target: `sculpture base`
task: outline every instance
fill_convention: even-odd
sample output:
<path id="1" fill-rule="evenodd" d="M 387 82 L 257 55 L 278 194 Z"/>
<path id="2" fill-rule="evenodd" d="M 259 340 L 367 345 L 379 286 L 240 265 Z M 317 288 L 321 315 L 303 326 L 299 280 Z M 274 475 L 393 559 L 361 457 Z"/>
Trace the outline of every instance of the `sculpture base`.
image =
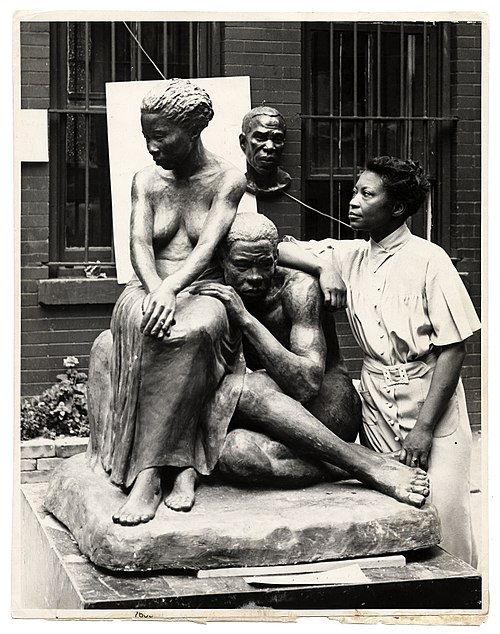
<path id="1" fill-rule="evenodd" d="M 482 584 L 479 572 L 437 547 L 403 553 L 407 563 L 404 567 L 364 569 L 369 582 L 315 586 L 283 587 L 251 587 L 242 577 L 224 577 L 203 580 L 187 572 L 114 573 L 95 567 L 79 550 L 68 530 L 48 513 L 43 506 L 47 484 L 24 484 L 21 495 L 22 527 L 22 548 L 13 571 L 21 577 L 20 590 L 15 596 L 14 617 L 41 616 L 44 609 L 46 618 L 67 617 L 77 609 L 81 619 L 86 612 L 100 611 L 101 618 L 161 618 L 167 613 L 175 618 L 196 614 L 197 618 L 220 620 L 220 614 L 233 610 L 231 619 L 253 619 L 257 609 L 258 620 L 288 618 L 296 611 L 299 617 L 307 610 L 323 610 L 322 614 L 350 610 L 359 619 L 364 613 L 369 619 L 370 610 L 386 610 L 392 614 L 394 610 L 447 610 L 446 619 L 450 618 L 449 610 L 467 611 L 467 615 L 482 613 Z"/>
<path id="2" fill-rule="evenodd" d="M 400 503 L 380 493 L 368 489 L 355 481 L 319 484 L 311 487 L 290 490 L 242 489 L 218 483 L 204 483 L 198 488 L 195 506 L 189 513 L 174 512 L 161 504 L 153 521 L 132 527 L 113 524 L 112 515 L 125 501 L 126 495 L 111 483 L 103 471 L 88 467 L 84 454 L 80 454 L 66 460 L 55 472 L 50 482 L 45 503 L 46 508 L 67 527 L 78 543 L 81 552 L 97 565 L 115 571 L 145 571 L 167 569 L 193 570 L 237 566 L 277 565 L 371 556 L 425 548 L 440 543 L 439 522 L 435 508 L 426 504 L 421 510 Z"/>

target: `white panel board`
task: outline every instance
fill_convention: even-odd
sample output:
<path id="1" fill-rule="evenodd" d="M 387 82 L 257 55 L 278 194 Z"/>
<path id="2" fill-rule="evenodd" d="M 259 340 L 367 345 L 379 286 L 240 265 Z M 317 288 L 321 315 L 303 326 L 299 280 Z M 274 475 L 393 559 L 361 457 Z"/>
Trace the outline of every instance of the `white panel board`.
<path id="1" fill-rule="evenodd" d="M 16 114 L 14 140 L 15 148 L 15 155 L 18 161 L 23 162 L 48 162 L 48 119 L 47 110 L 31 109 L 19 109 Z"/>
<path id="2" fill-rule="evenodd" d="M 140 106 L 143 96 L 159 81 L 106 83 L 109 154 L 110 164 L 115 254 L 118 282 L 126 283 L 133 274 L 129 252 L 129 225 L 131 209 L 131 183 L 135 173 L 152 162 L 142 135 L 140 120 Z M 251 109 L 250 84 L 250 77 L 230 77 L 228 78 L 207 78 L 189 80 L 206 90 L 212 100 L 214 111 L 214 117 L 201 136 L 206 148 L 231 162 L 243 172 L 247 171 L 245 157 L 239 146 L 239 137 L 243 116 Z M 256 211 L 256 203 L 254 197 L 245 197 L 245 210 Z"/>

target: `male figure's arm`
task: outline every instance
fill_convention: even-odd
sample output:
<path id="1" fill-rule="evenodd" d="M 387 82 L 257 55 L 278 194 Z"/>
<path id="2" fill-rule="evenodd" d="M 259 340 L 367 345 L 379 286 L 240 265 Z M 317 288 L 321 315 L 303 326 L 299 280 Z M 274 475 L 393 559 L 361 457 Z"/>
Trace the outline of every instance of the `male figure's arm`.
<path id="1" fill-rule="evenodd" d="M 285 393 L 301 402 L 307 402 L 318 393 L 324 376 L 326 353 L 326 345 L 321 323 L 321 293 L 317 283 L 313 278 L 297 273 L 285 288 L 282 297 L 282 308 L 285 316 L 291 322 L 290 339 L 290 350 L 281 344 L 265 325 L 249 312 L 236 292 L 232 287 L 221 284 L 207 282 L 199 285 L 196 292 L 217 298 L 225 304 L 229 316 L 240 328 L 258 355 L 263 368 Z"/>

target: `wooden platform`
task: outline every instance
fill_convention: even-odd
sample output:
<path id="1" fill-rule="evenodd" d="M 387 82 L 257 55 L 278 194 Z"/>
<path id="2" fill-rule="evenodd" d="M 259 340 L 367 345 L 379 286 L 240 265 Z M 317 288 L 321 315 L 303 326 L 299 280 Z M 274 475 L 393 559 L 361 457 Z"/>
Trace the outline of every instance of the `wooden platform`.
<path id="1" fill-rule="evenodd" d="M 403 553 L 407 559 L 407 566 L 399 568 L 364 569 L 370 583 L 354 584 L 336 584 L 308 587 L 255 587 L 247 584 L 242 577 L 198 579 L 194 574 L 177 574 L 171 571 L 152 573 L 111 573 L 95 566 L 80 552 L 74 540 L 65 527 L 44 510 L 43 501 L 46 485 L 24 485 L 22 492 L 23 537 L 22 607 L 30 609 L 99 610 L 198 609 L 249 609 L 268 608 L 292 610 L 411 609 L 481 610 L 481 577 L 474 569 L 437 547 Z"/>

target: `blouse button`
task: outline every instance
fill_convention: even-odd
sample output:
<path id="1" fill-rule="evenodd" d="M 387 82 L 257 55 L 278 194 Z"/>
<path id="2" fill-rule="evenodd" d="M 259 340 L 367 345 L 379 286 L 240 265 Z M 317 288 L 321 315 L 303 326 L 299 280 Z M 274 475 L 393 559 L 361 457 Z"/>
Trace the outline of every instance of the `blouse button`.
<path id="1" fill-rule="evenodd" d="M 392 408 L 393 404 L 389 402 L 387 404 L 389 408 Z"/>
<path id="2" fill-rule="evenodd" d="M 400 440 L 401 439 L 397 436 L 395 436 L 394 439 L 396 442 Z"/>

